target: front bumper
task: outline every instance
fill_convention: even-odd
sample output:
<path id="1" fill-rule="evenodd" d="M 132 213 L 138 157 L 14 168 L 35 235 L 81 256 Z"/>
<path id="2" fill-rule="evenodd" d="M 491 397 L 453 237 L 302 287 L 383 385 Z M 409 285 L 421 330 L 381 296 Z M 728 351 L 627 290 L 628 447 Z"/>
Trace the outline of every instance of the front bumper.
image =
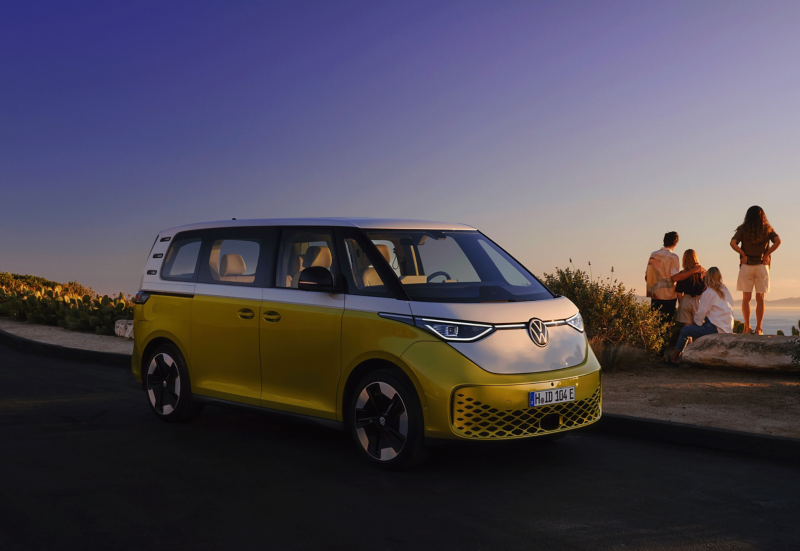
<path id="1" fill-rule="evenodd" d="M 451 409 L 451 428 L 455 434 L 465 438 L 487 440 L 521 438 L 556 433 L 588 425 L 600 419 L 602 407 L 602 393 L 600 381 L 600 370 L 588 375 L 549 382 L 517 385 L 465 386 L 457 388 L 453 393 Z M 535 407 L 529 407 L 528 399 L 530 392 L 574 385 L 576 392 L 576 401 Z"/>
<path id="2" fill-rule="evenodd" d="M 426 438 L 438 439 L 494 440 L 523 438 L 561 432 L 586 426 L 599 420 L 602 413 L 601 368 L 591 349 L 587 347 L 586 357 L 582 363 L 573 367 L 558 370 L 521 374 L 496 374 L 487 372 L 444 342 L 421 342 L 413 345 L 403 354 L 402 359 L 415 379 L 423 405 Z M 529 408 L 529 395 L 531 391 L 560 388 L 574 385 L 576 393 L 574 402 Z"/>

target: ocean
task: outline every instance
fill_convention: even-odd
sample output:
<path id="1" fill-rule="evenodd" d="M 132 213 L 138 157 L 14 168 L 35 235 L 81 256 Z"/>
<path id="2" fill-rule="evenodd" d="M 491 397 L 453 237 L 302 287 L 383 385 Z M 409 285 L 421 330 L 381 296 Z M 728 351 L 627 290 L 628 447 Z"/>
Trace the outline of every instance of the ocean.
<path id="1" fill-rule="evenodd" d="M 771 307 L 767 303 L 763 325 L 764 333 L 768 335 L 775 335 L 778 330 L 783 330 L 786 336 L 791 335 L 791 330 L 792 326 L 797 327 L 800 319 L 800 308 L 790 308 Z M 756 324 L 755 313 L 755 299 L 751 304 L 751 326 L 754 330 Z M 736 320 L 743 321 L 740 305 L 734 308 L 734 317 Z"/>

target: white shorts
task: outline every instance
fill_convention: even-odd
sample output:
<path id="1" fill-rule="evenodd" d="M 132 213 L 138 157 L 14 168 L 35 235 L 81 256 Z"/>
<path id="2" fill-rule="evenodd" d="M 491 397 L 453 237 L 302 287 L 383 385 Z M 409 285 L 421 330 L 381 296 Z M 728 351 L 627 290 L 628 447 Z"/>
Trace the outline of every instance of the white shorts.
<path id="1" fill-rule="evenodd" d="M 700 297 L 693 297 L 685 294 L 680 301 L 677 312 L 676 321 L 683 323 L 694 324 L 694 317 L 699 307 Z"/>
<path id="2" fill-rule="evenodd" d="M 737 283 L 737 291 L 752 293 L 754 288 L 756 293 L 765 293 L 770 291 L 770 273 L 769 266 L 763 264 L 757 265 L 751 265 L 743 264 L 740 268 Z"/>

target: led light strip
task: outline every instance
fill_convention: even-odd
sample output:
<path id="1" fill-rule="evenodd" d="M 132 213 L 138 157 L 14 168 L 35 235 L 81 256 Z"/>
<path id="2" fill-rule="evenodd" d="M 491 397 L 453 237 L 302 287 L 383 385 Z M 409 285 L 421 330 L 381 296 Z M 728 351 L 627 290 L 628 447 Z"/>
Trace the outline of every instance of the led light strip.
<path id="1" fill-rule="evenodd" d="M 447 340 L 454 341 L 469 342 L 480 339 L 493 330 L 526 329 L 530 322 L 507 324 L 499 324 L 493 325 L 468 322 L 425 318 L 415 318 L 424 322 L 448 325 L 464 325 L 487 328 L 486 330 L 477 336 L 471 338 L 441 337 Z M 415 325 L 413 316 L 397 314 L 379 313 L 378 315 L 385 318 Z M 550 327 L 567 325 L 581 332 L 583 332 L 568 323 L 566 318 L 559 320 L 551 320 L 543 322 L 545 326 Z M 426 325 L 428 329 L 438 335 L 434 329 Z"/>
<path id="2" fill-rule="evenodd" d="M 446 337 L 441 335 L 429 325 L 425 325 L 429 330 L 438 335 L 447 341 L 462 342 L 471 342 L 482 338 L 495 329 L 493 325 L 482 324 L 466 322 L 458 322 L 428 318 L 418 318 L 424 322 L 429 322 L 433 324 L 452 325 L 458 326 L 459 325 L 463 325 L 484 328 L 486 330 L 473 337 L 468 338 L 450 337 Z"/>

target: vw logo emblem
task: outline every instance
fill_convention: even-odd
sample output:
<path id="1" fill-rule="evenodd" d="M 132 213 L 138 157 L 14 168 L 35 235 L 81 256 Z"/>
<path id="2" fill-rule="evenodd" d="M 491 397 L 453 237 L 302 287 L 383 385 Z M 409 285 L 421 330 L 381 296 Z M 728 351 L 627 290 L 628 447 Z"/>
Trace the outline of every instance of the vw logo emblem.
<path id="1" fill-rule="evenodd" d="M 538 346 L 543 347 L 547 345 L 549 341 L 549 335 L 546 324 L 540 319 L 535 318 L 530 320 L 528 327 L 529 335 L 532 341 Z"/>

